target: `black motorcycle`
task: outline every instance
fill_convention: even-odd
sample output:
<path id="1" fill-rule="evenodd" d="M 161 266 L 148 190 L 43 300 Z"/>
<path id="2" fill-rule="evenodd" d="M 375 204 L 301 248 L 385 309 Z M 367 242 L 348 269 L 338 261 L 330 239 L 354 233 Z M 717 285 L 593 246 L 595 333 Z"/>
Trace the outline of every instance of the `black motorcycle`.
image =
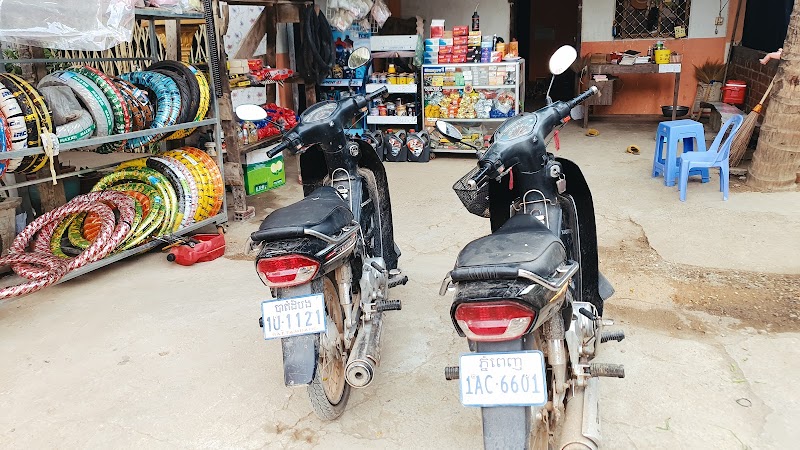
<path id="1" fill-rule="evenodd" d="M 482 408 L 484 449 L 597 449 L 600 443 L 597 376 L 625 377 L 622 365 L 592 364 L 600 342 L 624 339 L 623 332 L 603 333 L 603 302 L 613 294 L 613 288 L 599 272 L 595 220 L 591 192 L 577 164 L 547 152 L 546 138 L 567 119 L 571 109 L 598 92 L 594 87 L 570 101 L 552 103 L 536 112 L 519 115 L 504 122 L 494 134 L 492 144 L 480 158 L 477 166 L 453 187 L 470 212 L 491 219 L 492 234 L 471 242 L 459 253 L 455 266 L 444 280 L 440 294 L 456 290 L 450 313 L 458 335 L 468 338 L 470 353 L 462 354 L 459 366 L 445 368 L 446 379 L 460 379 L 461 403 Z M 563 73 L 576 58 L 575 50 L 568 46 L 555 53 L 549 64 L 553 75 Z M 460 131 L 447 122 L 439 121 L 436 128 L 453 142 L 461 139 Z"/>
<path id="2" fill-rule="evenodd" d="M 332 420 L 343 413 L 352 387 L 361 388 L 371 384 L 379 361 L 383 311 L 401 310 L 401 301 L 388 299 L 388 289 L 408 281 L 397 268 L 400 252 L 394 242 L 391 208 L 387 179 L 381 157 L 373 146 L 363 140 L 347 138 L 345 130 L 370 102 L 386 92 L 385 87 L 368 95 L 356 95 L 337 101 L 320 102 L 307 109 L 301 116 L 298 124 L 282 138 L 282 142 L 268 152 L 270 158 L 285 150 L 299 154 L 305 199 L 272 212 L 251 236 L 252 247 L 259 249 L 255 267 L 260 278 L 271 290 L 273 299 L 262 302 L 261 324 L 266 339 L 280 338 L 282 343 L 285 385 L 290 386 L 306 384 L 313 409 L 321 419 Z M 350 56 L 365 62 L 362 49 L 358 49 Z M 350 66 L 354 72 L 357 63 Z"/>

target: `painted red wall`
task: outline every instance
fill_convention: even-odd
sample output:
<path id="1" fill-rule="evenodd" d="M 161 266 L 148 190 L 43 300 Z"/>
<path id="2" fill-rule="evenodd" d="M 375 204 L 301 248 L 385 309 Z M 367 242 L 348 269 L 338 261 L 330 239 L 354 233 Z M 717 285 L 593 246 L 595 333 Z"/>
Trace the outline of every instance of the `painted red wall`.
<path id="1" fill-rule="evenodd" d="M 620 81 L 615 84 L 613 106 L 596 106 L 596 114 L 660 114 L 661 105 L 671 105 L 674 91 L 674 76 L 670 74 L 636 74 L 619 76 Z M 691 106 L 696 94 L 697 83 L 694 73 L 694 65 L 701 65 L 708 60 L 723 61 L 727 38 L 698 39 L 665 40 L 665 46 L 673 51 L 683 55 L 679 104 Z M 584 42 L 581 50 L 583 54 L 619 52 L 632 49 L 646 54 L 651 41 L 647 40 L 619 40 L 606 42 Z"/>

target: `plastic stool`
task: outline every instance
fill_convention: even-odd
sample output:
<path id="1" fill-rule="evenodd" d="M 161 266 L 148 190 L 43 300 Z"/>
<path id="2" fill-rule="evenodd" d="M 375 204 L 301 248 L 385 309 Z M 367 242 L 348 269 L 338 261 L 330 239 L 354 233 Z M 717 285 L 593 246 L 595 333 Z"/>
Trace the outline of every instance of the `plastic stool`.
<path id="1" fill-rule="evenodd" d="M 674 186 L 678 177 L 680 170 L 678 163 L 678 142 L 683 140 L 683 153 L 693 151 L 706 152 L 704 127 L 701 123 L 687 119 L 660 122 L 657 131 L 652 174 L 652 178 L 664 174 L 665 186 Z M 701 175 L 703 184 L 710 180 L 708 168 L 698 168 L 690 170 L 690 175 Z M 662 156 L 665 142 L 666 144 L 666 154 Z M 693 140 L 697 140 L 697 147 L 695 150 Z"/>

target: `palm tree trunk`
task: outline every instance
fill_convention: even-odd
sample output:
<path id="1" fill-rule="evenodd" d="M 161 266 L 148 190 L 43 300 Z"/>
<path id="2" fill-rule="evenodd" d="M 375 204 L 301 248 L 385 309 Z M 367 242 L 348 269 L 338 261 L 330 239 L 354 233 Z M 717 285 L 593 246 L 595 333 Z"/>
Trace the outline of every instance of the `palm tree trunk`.
<path id="1" fill-rule="evenodd" d="M 757 188 L 773 190 L 790 190 L 795 189 L 800 166 L 800 1 L 796 1 L 790 20 L 782 57 L 760 135 L 757 147 L 749 173 L 747 184 Z"/>

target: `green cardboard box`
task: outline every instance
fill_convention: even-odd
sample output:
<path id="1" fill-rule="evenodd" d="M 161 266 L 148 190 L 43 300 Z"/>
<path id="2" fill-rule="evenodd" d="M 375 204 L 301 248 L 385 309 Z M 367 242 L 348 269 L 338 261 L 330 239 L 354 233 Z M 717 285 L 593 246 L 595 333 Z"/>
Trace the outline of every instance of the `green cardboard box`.
<path id="1" fill-rule="evenodd" d="M 266 155 L 269 148 L 256 150 L 246 154 L 246 163 L 243 168 L 244 176 L 245 190 L 247 195 L 255 195 L 281 186 L 285 184 L 285 172 L 283 154 L 270 159 Z"/>

